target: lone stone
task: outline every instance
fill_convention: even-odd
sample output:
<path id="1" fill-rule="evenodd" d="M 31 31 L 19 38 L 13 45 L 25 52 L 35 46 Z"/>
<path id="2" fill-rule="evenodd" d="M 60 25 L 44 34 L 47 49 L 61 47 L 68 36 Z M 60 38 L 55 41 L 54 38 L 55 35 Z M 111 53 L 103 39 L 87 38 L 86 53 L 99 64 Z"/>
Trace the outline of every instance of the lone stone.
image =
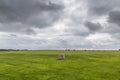
<path id="1" fill-rule="evenodd" d="M 59 54 L 58 56 L 58 60 L 64 60 L 65 59 L 65 55 L 63 54 Z"/>

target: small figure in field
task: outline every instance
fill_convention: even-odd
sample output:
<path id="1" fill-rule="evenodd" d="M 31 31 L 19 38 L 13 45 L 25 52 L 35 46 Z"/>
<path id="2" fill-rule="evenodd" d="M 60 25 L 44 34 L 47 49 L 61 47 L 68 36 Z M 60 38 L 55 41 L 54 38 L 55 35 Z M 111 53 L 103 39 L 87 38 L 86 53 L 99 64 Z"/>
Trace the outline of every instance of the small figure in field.
<path id="1" fill-rule="evenodd" d="M 64 60 L 65 59 L 65 55 L 63 53 L 58 55 L 58 60 Z"/>

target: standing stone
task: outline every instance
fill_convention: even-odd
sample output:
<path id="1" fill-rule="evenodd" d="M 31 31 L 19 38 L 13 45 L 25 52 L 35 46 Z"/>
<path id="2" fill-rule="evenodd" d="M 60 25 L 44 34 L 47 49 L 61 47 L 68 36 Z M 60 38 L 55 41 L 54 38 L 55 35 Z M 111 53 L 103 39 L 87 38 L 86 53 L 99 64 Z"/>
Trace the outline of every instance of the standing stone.
<path id="1" fill-rule="evenodd" d="M 63 53 L 58 55 L 58 60 L 64 60 L 65 59 L 65 55 Z"/>

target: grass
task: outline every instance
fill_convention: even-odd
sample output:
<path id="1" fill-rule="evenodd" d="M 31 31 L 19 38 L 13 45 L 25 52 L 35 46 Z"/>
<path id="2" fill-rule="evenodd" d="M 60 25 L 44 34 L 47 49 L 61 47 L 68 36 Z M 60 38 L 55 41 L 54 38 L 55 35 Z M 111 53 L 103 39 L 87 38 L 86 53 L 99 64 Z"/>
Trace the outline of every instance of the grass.
<path id="1" fill-rule="evenodd" d="M 65 51 L 45 50 L 47 51 L 41 50 L 43 51 L 0 51 L 0 80 L 120 80 L 120 52 L 118 51 Z M 59 53 L 65 53 L 66 57 L 66 59 L 64 60 L 57 60 L 57 57 Z"/>

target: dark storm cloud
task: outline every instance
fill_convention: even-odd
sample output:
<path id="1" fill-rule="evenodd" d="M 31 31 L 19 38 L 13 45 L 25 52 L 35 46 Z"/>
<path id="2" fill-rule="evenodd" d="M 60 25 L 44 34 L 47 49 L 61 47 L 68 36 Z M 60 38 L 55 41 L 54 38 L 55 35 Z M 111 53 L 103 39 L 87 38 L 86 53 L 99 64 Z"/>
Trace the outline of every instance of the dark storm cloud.
<path id="1" fill-rule="evenodd" d="M 47 26 L 52 24 L 53 23 L 57 20 L 59 19 L 61 12 L 63 9 L 63 5 L 54 3 L 54 2 L 47 0 L 42 1 L 44 0 L 0 0 L 0 22 L 3 23 L 9 23 L 16 22 L 14 23 L 18 22 L 24 24 L 32 25 L 40 28 L 47 27 Z"/>
<path id="2" fill-rule="evenodd" d="M 93 33 L 100 30 L 101 28 L 102 30 L 102 27 L 100 23 L 95 23 L 88 21 L 87 22 L 86 20 L 85 25 L 89 30 L 89 31 Z"/>
<path id="3" fill-rule="evenodd" d="M 120 11 L 111 11 L 109 14 L 108 20 L 110 23 L 114 23 L 119 25 L 120 27 Z"/>
<path id="4" fill-rule="evenodd" d="M 120 8 L 120 0 L 87 0 L 88 4 L 88 6 L 89 10 L 88 10 L 90 14 L 97 15 L 104 15 L 108 13 L 112 10 L 117 9 L 115 8 Z"/>
<path id="5" fill-rule="evenodd" d="M 120 36 L 120 10 L 113 10 L 115 11 L 111 11 L 108 15 L 108 21 L 109 27 L 105 30 L 110 34 L 111 34 L 112 37 L 118 39 L 120 39 L 119 34 Z"/>

